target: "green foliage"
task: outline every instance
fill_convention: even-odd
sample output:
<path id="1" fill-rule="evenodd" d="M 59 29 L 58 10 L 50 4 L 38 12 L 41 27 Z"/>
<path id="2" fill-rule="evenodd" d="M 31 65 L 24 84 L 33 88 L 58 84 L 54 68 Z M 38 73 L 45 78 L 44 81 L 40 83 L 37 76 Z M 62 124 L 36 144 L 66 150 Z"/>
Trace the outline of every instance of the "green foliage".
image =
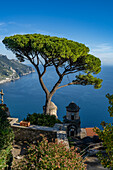
<path id="1" fill-rule="evenodd" d="M 9 110 L 7 106 L 5 105 L 7 104 L 0 104 L 0 109 L 3 111 L 7 112 Z M 6 115 L 6 114 L 5 113 L 5 115 Z"/>
<path id="2" fill-rule="evenodd" d="M 25 59 L 27 59 L 37 68 L 39 64 L 40 58 L 41 56 L 41 60 L 45 62 L 43 62 L 44 69 L 49 66 L 54 66 L 58 75 L 62 77 L 63 76 L 68 74 L 80 72 L 81 71 L 87 73 L 87 83 L 92 85 L 96 88 L 100 88 L 101 86 L 102 80 L 98 78 L 99 79 L 97 79 L 90 75 L 89 77 L 89 73 L 98 74 L 101 70 L 101 63 L 100 59 L 90 54 L 89 53 L 89 48 L 84 45 L 84 44 L 76 42 L 71 40 L 67 40 L 66 38 L 51 37 L 46 35 L 36 34 L 28 34 L 24 35 L 16 35 L 8 37 L 6 37 L 3 41 L 7 49 L 11 50 L 16 56 L 20 61 L 25 61 Z M 59 67 L 65 68 L 63 69 L 65 70 L 61 73 L 59 69 Z M 39 73 L 39 69 L 38 71 L 38 75 Z M 78 79 L 74 80 L 77 81 L 77 80 Z M 94 79 L 93 80 L 93 81 L 90 80 Z"/>
<path id="3" fill-rule="evenodd" d="M 7 167 L 11 157 L 12 141 L 13 142 L 14 135 L 11 128 L 8 119 L 7 121 L 7 116 L 3 106 L 0 106 L 0 169 Z"/>
<path id="4" fill-rule="evenodd" d="M 110 168 L 110 167 L 113 168 L 113 126 L 111 124 L 107 124 L 106 127 L 105 125 L 103 130 L 97 129 L 96 132 L 99 136 L 99 138 L 103 141 L 103 145 L 105 148 L 106 153 L 105 155 L 100 151 L 98 154 L 99 160 L 100 160 L 102 165 L 105 167 Z"/>
<path id="5" fill-rule="evenodd" d="M 103 122 L 100 124 L 103 126 L 103 130 L 97 129 L 95 129 L 96 133 L 98 134 L 100 139 L 103 141 L 103 145 L 105 148 L 106 154 L 104 154 L 101 152 L 98 153 L 98 156 L 101 162 L 104 167 L 111 168 L 113 169 L 113 125 L 109 123 L 110 124 Z M 112 116 L 113 118 L 113 95 L 107 94 L 106 96 L 109 100 L 110 107 L 109 105 L 108 110 L 109 112 L 111 117 Z"/>
<path id="6" fill-rule="evenodd" d="M 113 117 L 113 95 L 110 95 L 109 93 L 105 96 L 108 98 L 110 106 L 108 108 L 108 112 L 109 112 L 111 117 Z"/>
<path id="7" fill-rule="evenodd" d="M 56 59 L 56 62 L 61 60 L 62 59 L 67 59 L 71 58 L 71 59 L 74 63 L 79 57 L 84 55 L 88 53 L 89 52 L 89 48 L 84 45 L 85 44 L 80 43 L 65 39 L 65 38 L 52 37 L 44 35 L 38 34 L 28 34 L 24 35 L 16 35 L 8 37 L 5 37 L 5 39 L 3 41 L 7 48 L 14 52 L 20 60 L 24 60 L 24 56 L 34 53 L 39 52 L 40 54 L 44 54 L 45 56 L 46 57 L 50 59 L 50 64 L 52 61 L 52 59 Z M 21 51 L 22 53 L 19 52 Z"/>
<path id="8" fill-rule="evenodd" d="M 72 82 L 80 82 L 80 84 L 85 85 L 94 85 L 94 88 L 97 89 L 101 87 L 101 84 L 103 80 L 93 76 L 91 74 L 83 75 L 80 74 L 79 76 L 76 76 L 76 80 Z"/>
<path id="9" fill-rule="evenodd" d="M 76 152 L 76 151 L 73 146 L 71 149 L 66 148 L 66 147 L 63 143 L 63 142 L 58 143 L 57 140 L 54 144 L 53 142 L 49 143 L 46 138 L 43 138 L 43 140 L 35 145 L 32 144 L 28 149 L 28 153 L 23 160 L 22 160 L 17 164 L 14 165 L 12 169 L 17 170 L 17 169 L 26 170 L 31 170 L 36 169 L 45 170 L 43 169 L 50 170 L 60 169 L 63 170 L 71 169 L 80 170 L 85 170 L 86 168 L 84 161 L 80 155 L 80 154 Z"/>
<path id="10" fill-rule="evenodd" d="M 53 115 L 49 115 L 41 114 L 34 113 L 32 114 L 28 114 L 27 118 L 23 120 L 30 121 L 30 123 L 34 125 L 45 126 L 53 127 L 55 123 L 62 123 L 59 119 L 55 119 L 57 118 Z"/>

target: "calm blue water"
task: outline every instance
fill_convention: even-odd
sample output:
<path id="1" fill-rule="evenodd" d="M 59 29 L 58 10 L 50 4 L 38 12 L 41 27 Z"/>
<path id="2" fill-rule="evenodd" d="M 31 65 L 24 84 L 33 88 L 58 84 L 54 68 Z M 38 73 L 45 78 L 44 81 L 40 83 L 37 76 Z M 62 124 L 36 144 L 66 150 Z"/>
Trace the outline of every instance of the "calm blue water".
<path id="1" fill-rule="evenodd" d="M 52 99 L 53 102 L 57 105 L 58 109 L 58 116 L 61 121 L 62 117 L 66 114 L 66 110 L 65 108 L 69 103 L 73 101 L 78 105 L 79 105 L 80 109 L 81 126 L 84 127 L 91 127 L 96 126 L 101 127 L 100 125 L 101 121 L 112 122 L 113 122 L 112 117 L 111 119 L 107 110 L 108 104 L 108 99 L 104 96 L 108 93 L 113 94 L 113 66 L 103 66 L 101 72 L 98 77 L 100 77 L 103 79 L 102 88 L 97 90 L 94 89 L 93 86 L 69 86 L 58 90 L 54 95 Z M 32 113 L 36 112 L 38 113 L 42 113 L 42 106 L 44 105 L 45 101 L 45 95 L 38 81 L 37 73 L 33 73 L 26 76 L 22 77 L 14 82 L 7 83 L 3 84 L 0 85 L 0 89 L 3 89 L 5 94 L 4 97 L 5 102 L 8 106 L 12 117 L 18 117 L 20 121 L 21 120 L 26 117 L 28 113 Z M 48 83 L 47 87 L 50 89 L 55 82 L 58 76 L 54 76 L 54 72 L 52 69 L 48 70 L 48 75 L 44 77 L 45 83 Z M 63 84 L 68 81 L 67 77 L 63 80 Z M 70 79 L 72 78 L 71 76 Z"/>

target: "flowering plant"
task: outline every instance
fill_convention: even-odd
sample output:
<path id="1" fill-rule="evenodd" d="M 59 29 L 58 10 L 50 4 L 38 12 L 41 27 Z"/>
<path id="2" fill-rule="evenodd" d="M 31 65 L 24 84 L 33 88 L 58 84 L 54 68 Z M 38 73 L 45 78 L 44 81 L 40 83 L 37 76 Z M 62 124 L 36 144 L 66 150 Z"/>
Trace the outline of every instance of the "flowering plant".
<path id="1" fill-rule="evenodd" d="M 79 153 L 78 154 L 74 148 L 75 147 L 70 148 L 70 149 L 66 147 L 66 145 L 62 142 L 58 143 L 57 139 L 55 143 L 51 142 L 49 143 L 47 139 L 44 136 L 42 140 L 43 141 L 37 143 L 36 145 L 32 144 L 30 145 L 28 149 L 28 153 L 24 158 L 23 160 L 22 160 L 11 169 L 17 169 L 19 170 L 19 168 L 22 170 L 22 169 L 27 170 L 37 169 L 44 170 L 44 169 L 51 170 L 57 169 L 66 170 L 70 169 L 81 170 L 85 170 L 86 168 L 86 164 L 85 166 L 84 161 L 82 158 Z"/>

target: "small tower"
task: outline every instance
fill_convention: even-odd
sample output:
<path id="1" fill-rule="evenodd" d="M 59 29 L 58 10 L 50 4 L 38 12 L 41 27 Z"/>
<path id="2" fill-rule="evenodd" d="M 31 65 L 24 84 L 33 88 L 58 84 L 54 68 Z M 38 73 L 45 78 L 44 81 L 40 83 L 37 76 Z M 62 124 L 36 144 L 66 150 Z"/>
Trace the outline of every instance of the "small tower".
<path id="1" fill-rule="evenodd" d="M 67 126 L 67 136 L 69 137 L 70 136 L 77 137 L 78 136 L 79 138 L 80 132 L 80 124 L 79 109 L 80 109 L 79 106 L 78 106 L 73 102 L 71 102 L 66 108 L 66 112 L 65 123 Z"/>
<path id="2" fill-rule="evenodd" d="M 57 107 L 52 101 L 50 104 L 49 111 L 49 115 L 53 115 L 57 117 L 55 118 L 58 118 L 57 113 Z M 45 106 L 43 106 L 43 113 L 45 109 Z"/>

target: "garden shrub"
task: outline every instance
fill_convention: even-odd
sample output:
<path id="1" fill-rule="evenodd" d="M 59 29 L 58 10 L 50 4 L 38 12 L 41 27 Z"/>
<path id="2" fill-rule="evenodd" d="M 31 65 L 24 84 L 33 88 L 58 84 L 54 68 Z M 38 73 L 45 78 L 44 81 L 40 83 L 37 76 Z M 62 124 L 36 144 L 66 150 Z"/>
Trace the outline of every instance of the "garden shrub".
<path id="1" fill-rule="evenodd" d="M 40 114 L 34 113 L 32 114 L 28 114 L 26 119 L 23 120 L 30 121 L 31 124 L 42 126 L 47 126 L 52 127 L 56 124 L 54 123 L 63 123 L 53 115 L 48 115 L 42 114 L 38 113 Z"/>
<path id="2" fill-rule="evenodd" d="M 11 155 L 12 144 L 14 137 L 14 135 L 9 123 L 9 121 L 7 119 L 7 115 L 4 109 L 0 106 L 0 169 L 4 169 L 4 168 L 8 167 L 8 165 L 10 161 L 12 154 Z"/>
<path id="3" fill-rule="evenodd" d="M 31 144 L 28 149 L 28 153 L 23 159 L 18 162 L 18 164 L 15 164 L 12 169 L 15 170 L 31 170 L 35 169 L 44 170 L 59 170 L 57 169 L 66 170 L 70 169 L 77 170 L 85 170 L 86 168 L 86 164 L 85 166 L 84 161 L 82 158 L 79 153 L 77 153 L 73 146 L 71 149 L 66 148 L 66 145 L 62 142 L 58 143 L 57 140 L 55 143 L 51 142 L 49 143 L 46 138 L 43 137 L 42 141 L 41 142 L 37 142 L 37 144 Z"/>
<path id="4" fill-rule="evenodd" d="M 101 162 L 101 163 L 104 167 L 105 168 L 111 168 L 113 170 L 113 124 L 112 126 L 109 122 L 109 124 L 107 124 L 102 128 L 104 128 L 103 130 L 97 129 L 95 127 L 96 132 L 99 136 L 99 137 L 102 141 L 103 142 L 103 146 L 105 149 L 105 154 L 102 153 L 104 152 L 99 151 L 97 155 L 98 155 L 98 157 Z"/>
<path id="5" fill-rule="evenodd" d="M 105 154 L 102 154 L 104 153 L 100 151 L 99 153 L 98 151 L 98 155 L 97 153 L 99 159 L 101 162 L 101 163 L 104 167 L 105 168 L 109 168 L 113 169 L 113 123 L 111 124 L 112 123 L 107 123 L 103 121 L 101 124 L 103 128 L 103 130 L 102 130 L 95 128 L 95 130 L 99 137 L 102 141 L 103 142 L 103 146 L 105 149 Z M 105 96 L 108 98 L 110 106 L 109 104 L 108 109 L 108 111 L 110 115 L 110 117 L 113 117 L 113 93 L 111 96 L 109 93 Z"/>

